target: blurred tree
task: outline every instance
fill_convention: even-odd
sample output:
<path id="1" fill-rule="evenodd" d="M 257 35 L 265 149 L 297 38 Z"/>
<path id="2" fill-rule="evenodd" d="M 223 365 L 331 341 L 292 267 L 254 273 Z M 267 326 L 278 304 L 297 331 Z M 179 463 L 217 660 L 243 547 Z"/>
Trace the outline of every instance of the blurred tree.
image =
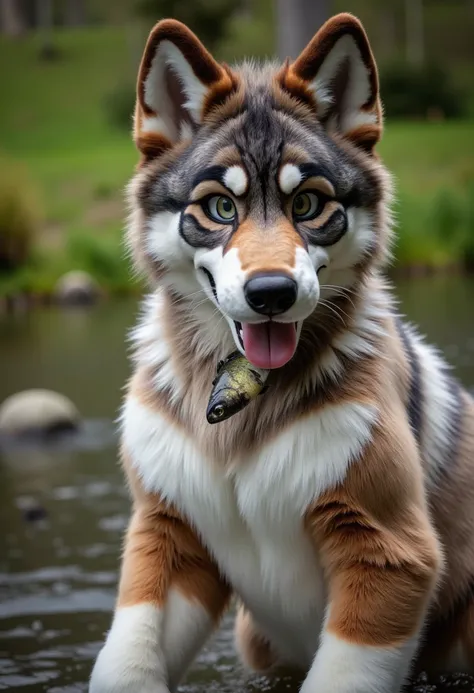
<path id="1" fill-rule="evenodd" d="M 18 0 L 0 0 L 0 29 L 6 34 L 12 36 L 19 36 L 25 32 L 27 28 L 24 15 L 18 2 Z"/>
<path id="2" fill-rule="evenodd" d="M 86 24 L 86 19 L 85 4 L 84 0 L 67 0 L 65 7 L 65 23 L 70 26 L 80 26 Z"/>
<path id="3" fill-rule="evenodd" d="M 330 17 L 332 3 L 328 0 L 276 0 L 277 14 L 277 34 L 278 54 L 281 60 L 289 56 L 295 59 L 321 26 Z"/>
<path id="4" fill-rule="evenodd" d="M 276 0 L 245 0 L 239 10 L 232 17 L 227 28 L 225 39 L 220 42 L 216 57 L 231 63 L 251 57 L 255 59 L 266 59 L 275 57 L 277 24 L 275 20 L 276 12 Z"/>
<path id="5" fill-rule="evenodd" d="M 54 9 L 53 0 L 36 0 L 37 19 L 37 23 L 41 38 L 41 45 L 39 53 L 41 59 L 46 60 L 51 60 L 57 58 L 57 52 L 54 45 L 53 39 L 54 17 Z"/>
<path id="6" fill-rule="evenodd" d="M 234 12 L 240 9 L 240 3 L 235 0 L 190 0 L 137 0 L 134 11 L 137 15 L 153 22 L 157 21 L 162 18 L 170 17 L 180 20 L 192 29 L 209 49 L 213 50 L 225 35 L 228 23 Z"/>
<path id="7" fill-rule="evenodd" d="M 422 66 L 424 59 L 424 27 L 423 0 L 405 0 L 406 39 L 406 56 L 408 62 L 418 67 Z"/>

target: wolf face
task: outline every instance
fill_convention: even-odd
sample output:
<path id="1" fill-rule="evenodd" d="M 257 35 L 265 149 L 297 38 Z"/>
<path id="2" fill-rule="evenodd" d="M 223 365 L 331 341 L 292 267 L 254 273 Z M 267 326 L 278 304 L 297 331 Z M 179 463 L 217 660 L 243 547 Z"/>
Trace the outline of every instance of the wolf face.
<path id="1" fill-rule="evenodd" d="M 365 274 L 388 255 L 389 224 L 386 211 L 389 190 L 387 174 L 372 152 L 382 128 L 376 66 L 364 31 L 354 16 L 343 14 L 326 23 L 294 63 L 256 65 L 249 63 L 233 68 L 217 63 L 188 28 L 173 20 L 160 21 L 150 34 L 139 73 L 134 138 L 143 157 L 129 189 L 132 212 L 128 236 L 137 264 L 146 270 L 153 285 L 160 285 L 178 301 L 199 296 L 200 309 L 223 316 L 239 350 L 259 368 L 280 368 L 293 357 L 303 328 L 318 319 L 318 309 L 333 295 L 352 291 Z"/>

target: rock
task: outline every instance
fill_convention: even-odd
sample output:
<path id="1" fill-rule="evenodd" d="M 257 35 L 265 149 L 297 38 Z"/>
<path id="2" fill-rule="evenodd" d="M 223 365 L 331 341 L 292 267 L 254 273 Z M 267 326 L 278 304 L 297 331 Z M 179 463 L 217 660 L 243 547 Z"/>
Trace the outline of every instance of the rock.
<path id="1" fill-rule="evenodd" d="M 45 507 L 37 500 L 33 498 L 21 497 L 17 500 L 17 504 L 21 512 L 24 521 L 30 523 L 40 523 L 48 518 L 48 513 Z"/>
<path id="2" fill-rule="evenodd" d="M 18 393 L 6 399 L 0 407 L 0 433 L 13 436 L 33 434 L 50 434 L 61 431 L 78 429 L 80 422 L 80 414 L 72 402 L 61 394 L 51 391 L 39 389 L 33 389 Z"/>
<path id="3" fill-rule="evenodd" d="M 97 301 L 100 295 L 100 288 L 96 282 L 87 272 L 79 271 L 71 271 L 62 276 L 58 281 L 55 290 L 55 297 L 60 303 L 70 305 L 89 305 Z"/>

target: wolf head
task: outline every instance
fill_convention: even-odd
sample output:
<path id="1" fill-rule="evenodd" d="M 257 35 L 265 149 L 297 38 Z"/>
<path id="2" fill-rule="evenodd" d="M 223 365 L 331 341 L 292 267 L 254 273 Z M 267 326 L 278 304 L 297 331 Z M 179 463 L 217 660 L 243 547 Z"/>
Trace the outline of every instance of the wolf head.
<path id="1" fill-rule="evenodd" d="M 328 21 L 294 62 L 257 66 L 249 62 L 233 68 L 217 63 L 189 29 L 175 20 L 159 21 L 148 38 L 138 77 L 134 138 L 142 158 L 128 190 L 132 209 L 128 237 L 137 265 L 145 269 L 153 286 L 159 286 L 177 301 L 199 299 L 200 315 L 209 320 L 207 331 L 213 333 L 212 315 L 218 314 L 238 347 L 256 367 L 277 369 L 293 358 L 304 322 L 318 315 L 318 306 L 340 292 L 354 292 L 357 285 L 388 253 L 389 226 L 386 209 L 389 186 L 387 175 L 373 151 L 383 128 L 376 66 L 364 29 L 356 18 L 344 13 Z"/>

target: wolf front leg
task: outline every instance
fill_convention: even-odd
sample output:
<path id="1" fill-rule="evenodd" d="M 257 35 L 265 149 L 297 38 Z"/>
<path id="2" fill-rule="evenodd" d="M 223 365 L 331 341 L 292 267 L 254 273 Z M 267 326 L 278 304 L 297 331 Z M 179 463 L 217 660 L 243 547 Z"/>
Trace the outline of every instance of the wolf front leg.
<path id="1" fill-rule="evenodd" d="M 97 659 L 90 680 L 90 693 L 167 693 L 175 690 L 180 679 L 219 619 L 228 602 L 230 590 L 220 576 L 218 570 L 192 529 L 178 514 L 155 498 L 149 497 L 138 502 L 130 523 L 126 539 L 117 604 L 113 621 L 104 646 Z"/>
<path id="2" fill-rule="evenodd" d="M 439 578 L 442 561 L 437 539 L 431 525 L 425 503 L 419 461 L 408 431 L 399 430 L 397 443 L 386 440 L 387 432 L 380 434 L 362 460 L 354 462 L 342 487 L 322 497 L 308 515 L 308 527 L 324 561 L 328 581 L 329 595 L 328 609 L 318 651 L 300 693 L 398 693 L 409 675 L 428 606 Z"/>

